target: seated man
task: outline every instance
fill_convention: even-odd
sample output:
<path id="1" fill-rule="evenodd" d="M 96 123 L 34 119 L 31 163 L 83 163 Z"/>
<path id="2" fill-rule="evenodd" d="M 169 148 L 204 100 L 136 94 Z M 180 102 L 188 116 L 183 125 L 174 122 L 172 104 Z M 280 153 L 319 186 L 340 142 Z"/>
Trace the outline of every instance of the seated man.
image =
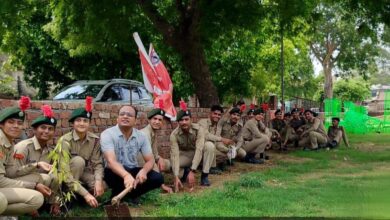
<path id="1" fill-rule="evenodd" d="M 73 111 L 69 120 L 73 127 L 72 131 L 62 136 L 60 140 L 62 139 L 62 146 L 70 155 L 70 163 L 66 169 L 70 171 L 71 177 L 65 181 L 69 189 L 73 189 L 77 193 L 84 198 L 88 205 L 95 208 L 99 205 L 95 197 L 99 197 L 104 193 L 103 172 L 103 164 L 99 142 L 99 137 L 89 131 L 92 115 L 92 98 L 87 96 L 85 108 L 78 108 Z M 76 181 L 81 181 L 81 184 L 85 184 L 88 189 L 87 189 Z"/>
<path id="2" fill-rule="evenodd" d="M 241 116 L 241 112 L 240 108 L 234 107 L 228 112 L 230 116 L 226 119 L 222 119 L 218 122 L 216 135 L 233 141 L 233 144 L 228 145 L 222 142 L 217 142 L 216 146 L 217 150 L 226 154 L 227 154 L 233 145 L 234 145 L 238 159 L 244 159 L 246 155 L 246 151 L 237 145 L 239 141 L 240 137 L 240 133 L 242 129 L 243 126 L 241 121 L 240 120 Z M 232 161 L 230 160 L 227 162 L 231 165 L 232 165 Z"/>
<path id="3" fill-rule="evenodd" d="M 328 145 L 332 148 L 336 148 L 341 141 L 341 137 L 343 139 L 344 143 L 347 147 L 350 147 L 346 133 L 343 126 L 339 126 L 340 119 L 337 117 L 333 117 L 332 120 L 332 126 L 329 126 L 328 131 L 328 138 L 329 142 Z"/>
<path id="4" fill-rule="evenodd" d="M 303 132 L 300 136 L 299 146 L 304 147 L 304 150 L 315 150 L 319 149 L 319 145 L 323 145 L 327 143 L 327 136 L 324 125 L 323 124 L 320 119 L 316 118 L 316 113 L 310 110 L 305 110 L 304 114 L 306 118 L 307 122 L 308 123 L 304 126 L 304 130 Z"/>
<path id="5" fill-rule="evenodd" d="M 101 134 L 101 148 L 105 161 L 104 178 L 107 184 L 112 190 L 112 197 L 115 196 L 121 192 L 126 188 L 132 188 L 131 192 L 129 192 L 127 196 L 131 199 L 132 204 L 139 205 L 139 197 L 151 190 L 161 187 L 164 181 L 163 177 L 160 173 L 153 170 L 155 162 L 151 146 L 148 140 L 142 132 L 135 128 L 137 113 L 136 109 L 132 106 L 127 105 L 120 108 L 118 115 L 116 126 L 104 130 Z M 142 153 L 145 163 L 142 168 L 138 164 L 137 157 L 140 152 Z"/>
<path id="6" fill-rule="evenodd" d="M 302 134 L 303 130 L 303 126 L 306 122 L 300 118 L 300 113 L 299 109 L 295 108 L 291 111 L 292 118 L 286 123 L 286 135 L 284 139 L 283 146 L 287 146 L 288 142 L 290 142 L 294 143 L 294 147 L 298 147 L 299 137 Z"/>
<path id="7" fill-rule="evenodd" d="M 186 107 L 186 105 L 182 100 L 180 104 L 181 109 L 177 114 L 177 119 L 179 126 L 173 130 L 170 136 L 171 148 L 171 161 L 174 178 L 174 182 L 175 192 L 179 191 L 179 187 L 183 187 L 182 182 L 188 181 L 190 188 L 193 188 L 195 181 L 195 173 L 201 161 L 203 160 L 201 179 L 200 185 L 205 186 L 211 186 L 208 177 L 209 171 L 214 159 L 215 153 L 215 149 L 213 145 L 205 145 L 205 130 L 198 124 L 192 123 L 191 118 L 191 112 Z M 183 177 L 180 180 L 179 176 L 180 167 L 184 169 Z"/>
<path id="8" fill-rule="evenodd" d="M 19 215 L 27 213 L 35 213 L 42 206 L 44 199 L 42 195 L 48 196 L 52 193 L 49 188 L 40 183 L 28 181 L 24 181 L 11 179 L 5 176 L 6 167 L 4 165 L 8 163 L 9 159 L 14 156 L 14 147 L 13 143 L 15 139 L 19 138 L 22 132 L 25 115 L 25 111 L 29 105 L 29 98 L 22 97 L 20 103 L 20 107 L 11 107 L 3 109 L 0 113 L 0 192 L 5 198 L 7 202 L 2 201 L 2 210 L 6 205 L 3 215 Z"/>
<path id="9" fill-rule="evenodd" d="M 202 127 L 205 132 L 205 141 L 206 141 L 205 145 L 213 145 L 213 149 L 220 141 L 221 143 L 228 146 L 235 143 L 230 139 L 224 138 L 220 136 L 216 135 L 217 129 L 217 125 L 223 113 L 223 108 L 218 105 L 213 105 L 210 110 L 209 118 L 205 118 L 198 121 L 198 124 Z M 226 152 L 222 152 L 216 149 L 215 156 L 212 167 L 210 169 L 210 174 L 220 174 L 224 168 L 225 161 L 228 159 Z"/>
<path id="10" fill-rule="evenodd" d="M 32 122 L 31 126 L 33 127 L 34 137 L 22 141 L 15 145 L 15 156 L 10 159 L 6 168 L 6 172 L 9 177 L 20 180 L 27 180 L 37 182 L 41 179 L 43 179 L 42 183 L 50 188 L 53 192 L 50 196 L 48 202 L 51 206 L 50 210 L 51 214 L 56 215 L 60 214 L 60 206 L 56 196 L 58 196 L 58 182 L 54 175 L 50 174 L 49 173 L 52 167 L 50 159 L 48 158 L 49 152 L 53 150 L 53 146 L 50 146 L 49 143 L 53 138 L 57 121 L 53 116 L 53 113 L 50 106 L 45 105 L 42 107 L 44 115 L 37 118 Z"/>
<path id="11" fill-rule="evenodd" d="M 244 159 L 244 161 L 248 163 L 259 164 L 264 163 L 263 157 L 259 160 L 255 159 L 256 153 L 264 157 L 264 152 L 266 147 L 270 142 L 269 134 L 265 134 L 265 125 L 261 121 L 263 120 L 263 116 L 264 112 L 260 109 L 256 109 L 254 112 L 255 117 L 249 120 L 244 126 L 242 130 L 240 144 L 239 142 L 238 147 L 242 145 L 242 147 L 247 153 Z"/>
<path id="12" fill-rule="evenodd" d="M 147 126 L 141 130 L 145 135 L 151 145 L 154 158 L 155 162 L 153 169 L 157 172 L 162 172 L 166 171 L 167 172 L 171 170 L 170 160 L 162 157 L 159 154 L 157 146 L 158 145 L 156 135 L 155 133 L 162 128 L 164 122 L 165 112 L 162 108 L 162 106 L 158 107 L 160 108 L 155 108 L 148 113 L 147 116 L 149 122 Z M 139 153 L 138 158 L 138 166 L 144 166 L 145 162 L 141 153 Z M 161 185 L 162 190 L 169 193 L 173 192 L 172 188 L 164 184 Z"/>
<path id="13" fill-rule="evenodd" d="M 277 142 L 280 146 L 280 150 L 286 150 L 286 149 L 282 142 L 285 136 L 286 132 L 286 123 L 283 119 L 283 115 L 281 110 L 279 109 L 275 111 L 275 118 L 271 120 L 270 126 L 270 130 L 271 130 L 273 134 L 272 139 Z"/>

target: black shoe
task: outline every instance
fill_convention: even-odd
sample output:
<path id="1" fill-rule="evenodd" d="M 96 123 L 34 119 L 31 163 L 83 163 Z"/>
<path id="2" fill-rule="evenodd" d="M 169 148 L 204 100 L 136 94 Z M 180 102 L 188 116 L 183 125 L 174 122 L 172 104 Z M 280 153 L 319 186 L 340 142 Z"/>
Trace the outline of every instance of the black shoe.
<path id="1" fill-rule="evenodd" d="M 255 158 L 255 154 L 247 154 L 244 160 L 245 160 L 245 162 L 253 164 L 260 164 L 264 163 L 264 160 L 262 159 L 258 160 Z"/>
<path id="2" fill-rule="evenodd" d="M 217 164 L 217 168 L 222 171 L 222 172 L 227 170 L 226 165 L 226 164 L 227 163 L 223 162 L 219 164 Z"/>
<path id="3" fill-rule="evenodd" d="M 333 140 L 330 144 L 330 148 L 336 148 L 338 143 L 336 142 L 338 141 Z"/>
<path id="4" fill-rule="evenodd" d="M 190 168 L 184 168 L 183 176 L 180 178 L 181 182 L 184 183 L 186 182 L 188 175 L 190 171 Z"/>
<path id="5" fill-rule="evenodd" d="M 268 160 L 271 158 L 269 156 L 264 153 L 260 153 L 260 159 Z"/>
<path id="6" fill-rule="evenodd" d="M 209 171 L 210 174 L 217 175 L 221 175 L 222 174 L 222 170 L 218 169 L 220 168 L 215 167 L 211 167 Z"/>
<path id="7" fill-rule="evenodd" d="M 201 181 L 200 185 L 203 186 L 210 186 L 211 184 L 208 178 L 208 174 L 204 173 L 202 173 L 201 177 Z"/>
<path id="8" fill-rule="evenodd" d="M 306 147 L 305 148 L 304 146 L 303 151 L 311 151 L 311 149 Z"/>
<path id="9" fill-rule="evenodd" d="M 226 162 L 228 166 L 234 166 L 234 159 L 230 159 L 232 160 L 227 160 L 227 162 Z"/>

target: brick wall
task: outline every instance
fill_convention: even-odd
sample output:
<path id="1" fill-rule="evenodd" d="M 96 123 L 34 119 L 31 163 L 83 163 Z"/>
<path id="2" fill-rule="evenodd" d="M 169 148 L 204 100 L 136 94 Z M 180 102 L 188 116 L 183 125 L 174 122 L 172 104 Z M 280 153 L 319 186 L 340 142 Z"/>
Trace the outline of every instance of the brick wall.
<path id="1" fill-rule="evenodd" d="M 55 114 L 56 119 L 58 120 L 56 129 L 55 140 L 59 137 L 71 130 L 71 126 L 68 121 L 72 111 L 77 108 L 84 107 L 84 102 L 75 102 L 41 101 L 32 101 L 31 105 L 31 109 L 27 110 L 27 114 L 25 127 L 27 128 L 25 133 L 27 137 L 31 137 L 33 134 L 30 126 L 32 121 L 39 116 L 42 115 L 41 108 L 42 105 L 47 104 L 51 106 Z M 115 125 L 119 110 L 122 105 L 120 104 L 99 104 L 93 104 L 93 111 L 90 131 L 99 134 L 105 129 Z M 166 120 L 163 129 L 157 132 L 160 155 L 164 157 L 169 157 L 170 146 L 169 141 L 169 136 L 172 130 L 177 127 L 177 122 L 171 122 Z M 148 122 L 147 119 L 147 113 L 153 108 L 140 106 L 136 106 L 138 111 L 138 117 L 136 127 L 140 129 L 146 126 Z M 209 108 L 188 108 L 192 113 L 193 122 L 195 122 L 202 118 L 208 117 Z M 0 99 L 0 109 L 7 107 L 18 105 L 18 101 L 14 100 Z"/>

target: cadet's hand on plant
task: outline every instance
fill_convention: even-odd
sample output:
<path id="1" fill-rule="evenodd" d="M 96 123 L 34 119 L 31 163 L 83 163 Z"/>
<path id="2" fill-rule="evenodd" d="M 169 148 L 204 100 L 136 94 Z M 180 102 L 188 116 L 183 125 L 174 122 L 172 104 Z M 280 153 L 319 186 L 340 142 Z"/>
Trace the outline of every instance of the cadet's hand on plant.
<path id="1" fill-rule="evenodd" d="M 51 194 L 52 193 L 50 188 L 40 183 L 38 183 L 35 188 L 38 191 L 44 195 L 42 196 L 49 197 Z"/>
<path id="2" fill-rule="evenodd" d="M 164 184 L 162 184 L 161 187 L 161 189 L 165 192 L 169 194 L 173 193 L 173 192 L 172 188 Z"/>
<path id="3" fill-rule="evenodd" d="M 97 197 L 101 196 L 104 192 L 104 190 L 103 181 L 98 181 L 100 180 L 96 181 L 95 180 L 94 195 L 96 197 Z"/>
<path id="4" fill-rule="evenodd" d="M 175 193 L 180 191 L 178 190 L 181 188 L 183 188 L 183 184 L 181 182 L 179 177 L 175 177 L 174 184 L 174 191 Z"/>
<path id="5" fill-rule="evenodd" d="M 221 140 L 223 144 L 228 145 L 234 144 L 234 141 L 230 139 L 225 138 L 221 138 L 223 139 Z"/>
<path id="6" fill-rule="evenodd" d="M 98 203 L 95 197 L 88 193 L 88 194 L 84 196 L 84 198 L 88 205 L 89 205 L 94 208 L 98 207 Z"/>
<path id="7" fill-rule="evenodd" d="M 129 187 L 133 188 L 135 180 L 131 175 L 131 173 L 130 175 L 129 173 L 125 175 L 124 180 L 124 184 L 125 188 L 129 188 Z"/>
<path id="8" fill-rule="evenodd" d="M 57 203 L 55 203 L 51 205 L 50 208 L 50 214 L 53 216 L 57 216 L 61 214 L 61 212 L 60 205 Z"/>
<path id="9" fill-rule="evenodd" d="M 41 161 L 37 163 L 38 167 L 47 172 L 49 172 L 51 170 L 52 166 L 52 165 L 46 162 L 42 161 Z"/>
<path id="10" fill-rule="evenodd" d="M 194 187 L 195 185 L 195 176 L 193 171 L 190 171 L 187 178 L 189 185 L 191 191 Z"/>

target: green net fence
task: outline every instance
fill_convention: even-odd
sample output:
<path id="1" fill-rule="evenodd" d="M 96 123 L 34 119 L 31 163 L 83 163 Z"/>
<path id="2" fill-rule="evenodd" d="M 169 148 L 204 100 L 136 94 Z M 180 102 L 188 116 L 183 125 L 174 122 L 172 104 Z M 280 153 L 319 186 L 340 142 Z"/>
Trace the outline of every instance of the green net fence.
<path id="1" fill-rule="evenodd" d="M 325 99 L 325 127 L 329 127 L 331 124 L 331 118 L 333 117 L 337 117 L 341 118 L 342 107 L 342 103 L 341 100 L 337 99 Z"/>
<path id="2" fill-rule="evenodd" d="M 331 117 L 338 117 L 341 119 L 340 124 L 345 128 L 347 132 L 352 133 L 360 134 L 377 132 L 378 133 L 383 132 L 390 133 L 390 91 L 386 93 L 385 108 L 385 112 L 384 119 L 382 120 L 378 118 L 368 116 L 367 108 L 363 106 L 356 105 L 352 102 L 346 100 L 343 104 L 339 99 L 329 99 L 325 100 L 325 126 L 327 127 L 331 125 Z M 342 114 L 342 104 L 344 108 L 344 114 Z"/>
<path id="3" fill-rule="evenodd" d="M 386 90 L 388 91 L 385 91 L 384 109 L 383 123 L 382 126 L 382 132 L 386 133 L 390 133 L 390 90 Z"/>

